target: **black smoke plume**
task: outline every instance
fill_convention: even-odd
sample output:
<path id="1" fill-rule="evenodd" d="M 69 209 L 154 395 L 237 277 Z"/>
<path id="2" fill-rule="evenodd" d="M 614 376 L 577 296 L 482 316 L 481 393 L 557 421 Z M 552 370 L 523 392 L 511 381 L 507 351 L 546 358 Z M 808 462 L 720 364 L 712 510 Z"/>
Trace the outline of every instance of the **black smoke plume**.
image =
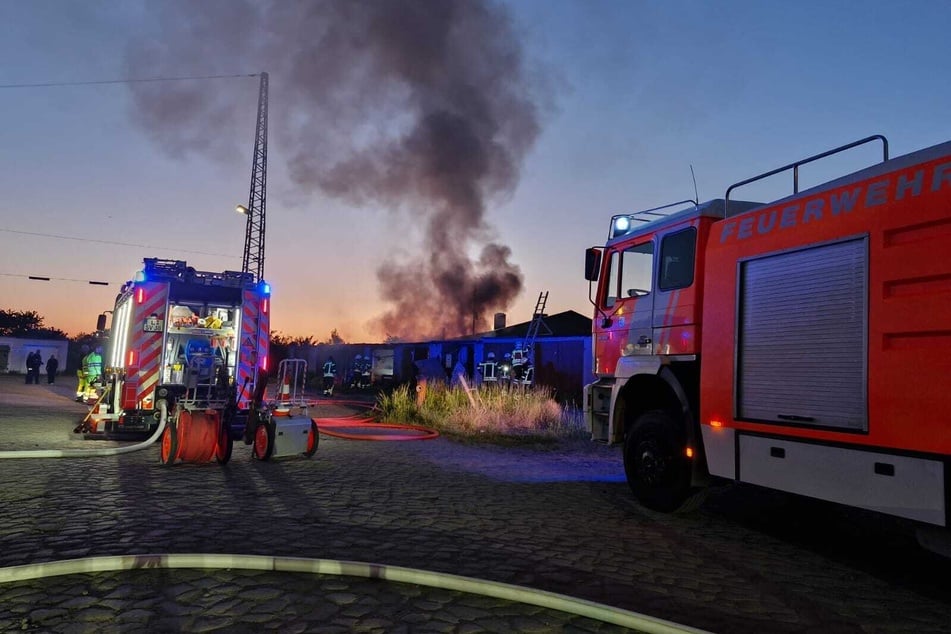
<path id="1" fill-rule="evenodd" d="M 382 298 L 389 306 L 378 322 L 379 333 L 406 338 L 458 335 L 485 328 L 492 312 L 506 309 L 522 289 L 522 275 L 507 246 L 496 243 L 485 217 L 487 203 L 506 197 L 517 184 L 520 164 L 539 133 L 539 86 L 527 68 L 515 29 L 504 7 L 483 0 L 340 0 L 318 1 L 167 0 L 145 5 L 155 29 L 154 37 L 130 45 L 126 68 L 132 76 L 200 74 L 264 70 L 270 72 L 269 131 L 288 153 L 281 165 L 304 192 L 319 190 L 353 204 L 382 204 L 422 231 L 422 243 L 402 246 L 410 255 L 390 258 L 376 270 Z M 159 144 L 175 155 L 195 151 L 217 157 L 241 151 L 235 147 L 236 108 L 247 109 L 249 97 L 226 90 L 214 93 L 191 82 L 133 84 L 134 116 Z"/>

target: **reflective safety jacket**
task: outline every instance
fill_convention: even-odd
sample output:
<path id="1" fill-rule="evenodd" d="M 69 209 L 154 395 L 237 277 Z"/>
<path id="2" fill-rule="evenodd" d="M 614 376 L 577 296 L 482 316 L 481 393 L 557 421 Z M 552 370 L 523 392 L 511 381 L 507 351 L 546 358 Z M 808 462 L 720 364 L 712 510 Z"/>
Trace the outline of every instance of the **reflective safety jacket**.
<path id="1" fill-rule="evenodd" d="M 102 357 L 94 351 L 88 354 L 83 360 L 83 368 L 88 380 L 95 378 L 101 375 L 102 371 Z"/>

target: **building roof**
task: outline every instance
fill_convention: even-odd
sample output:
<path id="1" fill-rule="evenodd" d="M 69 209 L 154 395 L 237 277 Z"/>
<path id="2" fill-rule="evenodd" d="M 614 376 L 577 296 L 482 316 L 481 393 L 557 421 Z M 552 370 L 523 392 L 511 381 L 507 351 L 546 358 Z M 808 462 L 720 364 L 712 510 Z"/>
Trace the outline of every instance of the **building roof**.
<path id="1" fill-rule="evenodd" d="M 539 338 L 549 336 L 560 337 L 591 336 L 592 319 L 574 311 L 570 310 L 552 315 L 544 315 L 538 333 Z M 532 320 L 525 322 L 486 332 L 476 335 L 477 338 L 519 338 L 527 335 Z"/>

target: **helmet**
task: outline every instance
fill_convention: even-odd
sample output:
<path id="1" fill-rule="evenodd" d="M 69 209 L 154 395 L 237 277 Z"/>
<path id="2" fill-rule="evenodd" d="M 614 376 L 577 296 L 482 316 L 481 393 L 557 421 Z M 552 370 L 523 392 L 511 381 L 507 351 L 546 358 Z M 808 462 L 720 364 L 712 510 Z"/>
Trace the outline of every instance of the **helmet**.
<path id="1" fill-rule="evenodd" d="M 84 343 L 81 347 L 81 351 L 85 353 L 89 351 L 89 346 L 85 344 Z"/>
<path id="2" fill-rule="evenodd" d="M 362 355 L 358 354 L 355 357 L 356 360 L 358 360 L 362 359 Z"/>
<path id="3" fill-rule="evenodd" d="M 509 353 L 505 353 L 504 358 L 507 359 L 511 359 L 512 355 Z"/>
<path id="4" fill-rule="evenodd" d="M 493 360 L 495 359 L 495 355 L 494 352 L 489 352 L 487 356 L 488 359 Z"/>

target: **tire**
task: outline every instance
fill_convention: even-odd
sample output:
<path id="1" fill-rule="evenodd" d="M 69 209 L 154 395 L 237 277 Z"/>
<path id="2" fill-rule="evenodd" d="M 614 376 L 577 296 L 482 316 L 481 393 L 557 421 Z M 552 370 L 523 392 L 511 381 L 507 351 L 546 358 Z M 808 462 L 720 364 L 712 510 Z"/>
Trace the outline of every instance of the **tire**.
<path id="1" fill-rule="evenodd" d="M 310 458 L 316 453 L 319 443 L 319 432 L 317 424 L 312 419 L 307 441 L 307 448 L 303 454 L 305 457 Z"/>
<path id="2" fill-rule="evenodd" d="M 223 420 L 220 424 L 215 457 L 218 464 L 223 465 L 227 464 L 232 456 L 233 446 L 233 442 L 228 425 Z"/>
<path id="3" fill-rule="evenodd" d="M 168 466 L 174 464 L 177 459 L 179 450 L 180 442 L 177 423 L 172 422 L 167 425 L 163 433 L 161 441 L 160 456 L 162 464 Z"/>
<path id="4" fill-rule="evenodd" d="M 252 457 L 258 460 L 265 461 L 269 460 L 273 453 L 275 438 L 275 427 L 274 423 L 269 421 L 258 425 L 255 431 L 254 440 L 252 448 Z"/>
<path id="5" fill-rule="evenodd" d="M 662 512 L 672 512 L 677 510 L 691 494 L 691 465 L 686 456 L 686 444 L 683 431 L 677 420 L 666 411 L 652 410 L 641 415 L 626 436 L 624 446 L 624 466 L 628 484 L 638 501 L 645 507 Z"/>

